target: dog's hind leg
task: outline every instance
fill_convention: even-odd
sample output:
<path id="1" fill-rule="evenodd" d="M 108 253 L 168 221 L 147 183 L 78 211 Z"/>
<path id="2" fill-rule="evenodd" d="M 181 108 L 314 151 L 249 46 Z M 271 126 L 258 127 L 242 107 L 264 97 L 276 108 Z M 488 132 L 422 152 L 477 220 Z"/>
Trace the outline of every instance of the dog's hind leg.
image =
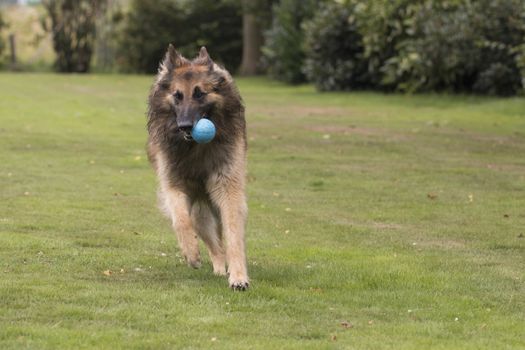
<path id="1" fill-rule="evenodd" d="M 212 262 L 214 274 L 223 276 L 226 275 L 225 260 L 225 255 L 218 223 L 211 209 L 207 203 L 203 202 L 197 202 L 192 206 L 191 215 L 193 224 L 198 234 L 205 243 L 206 245 Z"/>
<path id="2" fill-rule="evenodd" d="M 164 199 L 164 210 L 169 217 L 171 218 L 173 227 L 176 234 L 180 249 L 182 254 L 189 266 L 196 268 L 199 268 L 201 265 L 198 240 L 197 234 L 192 224 L 190 214 L 190 202 L 188 196 L 181 191 L 171 188 L 166 188 L 161 194 Z"/>

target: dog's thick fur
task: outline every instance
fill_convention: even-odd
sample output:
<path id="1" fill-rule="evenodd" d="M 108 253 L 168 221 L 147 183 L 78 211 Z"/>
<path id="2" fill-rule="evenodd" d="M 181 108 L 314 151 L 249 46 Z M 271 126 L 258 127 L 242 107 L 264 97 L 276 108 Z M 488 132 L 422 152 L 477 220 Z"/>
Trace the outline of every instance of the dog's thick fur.
<path id="1" fill-rule="evenodd" d="M 207 247 L 213 266 L 214 274 L 226 276 L 226 264 L 229 277 L 229 286 L 235 290 L 246 290 L 249 284 L 246 262 L 244 237 L 247 214 L 245 191 L 246 157 L 246 131 L 243 102 L 230 74 L 211 60 L 205 48 L 201 49 L 199 56 L 191 61 L 183 57 L 170 45 L 149 95 L 148 126 L 148 156 L 158 176 L 160 206 L 172 222 L 182 254 L 190 266 L 197 268 L 201 265 L 198 244 L 198 236 L 202 239 Z M 189 130 L 203 115 L 216 125 L 216 136 L 209 144 L 198 144 L 191 139 Z"/>

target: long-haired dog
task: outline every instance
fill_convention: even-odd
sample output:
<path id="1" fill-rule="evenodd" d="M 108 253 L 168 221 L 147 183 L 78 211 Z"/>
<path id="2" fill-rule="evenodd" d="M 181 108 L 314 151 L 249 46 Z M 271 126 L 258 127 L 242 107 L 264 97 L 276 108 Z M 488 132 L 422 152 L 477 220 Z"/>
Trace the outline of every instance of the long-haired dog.
<path id="1" fill-rule="evenodd" d="M 170 45 L 163 61 L 160 65 L 158 74 L 150 92 L 148 116 L 148 154 L 159 180 L 159 199 L 162 210 L 170 218 L 177 237 L 181 252 L 190 267 L 197 268 L 201 266 L 198 239 L 202 239 L 207 247 L 213 266 L 214 273 L 218 275 L 228 275 L 229 285 L 233 290 L 246 290 L 249 285 L 244 240 L 247 211 L 245 192 L 246 158 L 246 131 L 243 102 L 231 76 L 226 70 L 212 61 L 204 47 L 195 59 L 189 60 L 183 57 Z M 198 144 L 191 137 L 192 127 L 202 118 L 209 118 L 216 126 L 216 136 L 210 143 Z"/>

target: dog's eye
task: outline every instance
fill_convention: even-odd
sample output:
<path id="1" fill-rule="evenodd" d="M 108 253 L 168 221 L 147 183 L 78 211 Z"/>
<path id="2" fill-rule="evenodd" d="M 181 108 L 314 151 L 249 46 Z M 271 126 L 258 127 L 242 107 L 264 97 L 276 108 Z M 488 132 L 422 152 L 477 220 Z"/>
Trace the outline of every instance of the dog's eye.
<path id="1" fill-rule="evenodd" d="M 177 102 L 182 100 L 183 99 L 183 95 L 180 91 L 176 91 L 173 95 L 176 101 Z"/>
<path id="2" fill-rule="evenodd" d="M 195 99 L 199 99 L 203 97 L 206 93 L 203 92 L 199 87 L 195 87 L 193 94 L 193 98 Z"/>

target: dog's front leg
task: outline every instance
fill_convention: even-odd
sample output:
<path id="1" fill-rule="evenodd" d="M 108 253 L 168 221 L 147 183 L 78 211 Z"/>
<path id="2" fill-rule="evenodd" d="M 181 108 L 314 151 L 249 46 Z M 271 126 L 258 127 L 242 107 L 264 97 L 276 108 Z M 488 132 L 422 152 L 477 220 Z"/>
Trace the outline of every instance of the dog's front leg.
<path id="1" fill-rule="evenodd" d="M 196 268 L 201 267 L 199 248 L 197 235 L 191 221 L 190 214 L 190 202 L 188 196 L 181 191 L 170 187 L 165 193 L 166 209 L 171 218 L 173 227 L 176 234 L 180 249 L 182 254 L 189 266 Z"/>
<path id="2" fill-rule="evenodd" d="M 249 280 L 247 272 L 247 267 L 245 249 L 245 241 L 244 237 L 245 231 L 247 212 L 247 206 L 244 191 L 244 181 L 242 178 L 228 179 L 223 178 L 210 186 L 210 192 L 212 200 L 219 209 L 222 226 L 222 232 L 226 248 L 226 257 L 228 268 L 230 287 L 235 290 L 246 290 L 249 285 Z"/>

